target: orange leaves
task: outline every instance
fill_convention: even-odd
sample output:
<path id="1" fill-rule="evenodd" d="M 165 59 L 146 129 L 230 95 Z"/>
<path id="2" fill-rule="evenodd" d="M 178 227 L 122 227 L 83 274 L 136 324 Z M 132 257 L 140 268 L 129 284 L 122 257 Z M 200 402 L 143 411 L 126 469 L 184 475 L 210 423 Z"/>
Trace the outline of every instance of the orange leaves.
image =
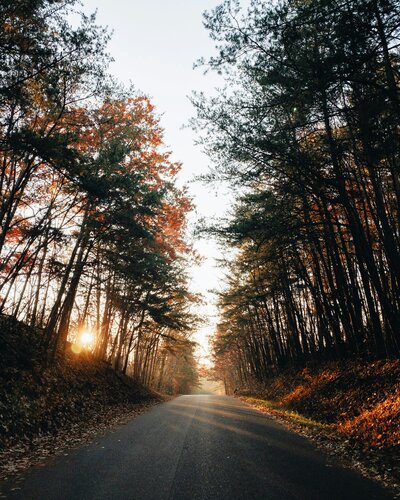
<path id="1" fill-rule="evenodd" d="M 19 241 L 22 235 L 22 232 L 21 227 L 15 226 L 14 226 L 7 232 L 6 241 L 9 243 L 15 243 Z"/>
<path id="2" fill-rule="evenodd" d="M 144 206 L 143 214 L 136 212 L 135 216 L 156 235 L 155 240 L 158 249 L 171 259 L 175 259 L 178 252 L 189 252 L 183 236 L 186 223 L 186 214 L 192 208 L 191 203 L 185 192 L 174 186 L 175 177 L 181 168 L 181 163 L 171 161 L 171 153 L 165 150 L 163 143 L 163 135 L 158 118 L 154 112 L 154 107 L 146 96 L 136 96 L 123 99 L 107 99 L 97 109 L 89 110 L 78 108 L 65 115 L 63 126 L 71 133 L 77 133 L 74 147 L 82 155 L 89 171 L 87 176 L 96 196 L 96 181 L 90 181 L 91 176 L 100 178 L 99 187 L 100 196 L 106 193 L 109 185 L 112 193 L 123 192 L 125 199 L 130 198 L 133 206 L 137 207 Z M 90 215 L 100 222 L 104 222 L 104 215 L 96 214 L 97 206 Z"/>
<path id="3" fill-rule="evenodd" d="M 160 231 L 157 236 L 157 241 L 167 252 L 171 258 L 175 258 L 177 252 L 184 253 L 188 253 L 190 250 L 184 239 L 184 231 L 186 224 L 186 216 L 191 207 L 191 202 L 187 197 L 183 196 L 181 192 L 177 191 L 176 193 L 175 203 L 168 202 L 164 202 L 159 213 L 155 218 L 155 222 L 160 229 Z"/>
<path id="4" fill-rule="evenodd" d="M 369 363 L 362 361 L 342 363 L 326 363 L 318 368 L 312 368 L 301 371 L 289 370 L 277 377 L 271 378 L 262 392 L 262 396 L 269 400 L 275 401 L 287 408 L 321 422 L 330 424 L 342 434 L 361 444 L 366 448 L 376 448 L 385 449 L 400 445 L 400 388 L 398 384 L 400 373 L 400 360 L 394 361 L 381 361 Z"/>
<path id="5" fill-rule="evenodd" d="M 364 441 L 370 446 L 374 448 L 386 448 L 400 445 L 400 389 L 382 401 L 377 403 L 371 408 L 364 410 L 361 414 L 338 425 L 339 431 L 356 439 Z"/>
<path id="6" fill-rule="evenodd" d="M 173 179 L 181 168 L 181 164 L 170 160 L 171 153 L 163 150 L 163 133 L 153 107 L 148 98 L 144 96 L 137 96 L 132 98 L 107 100 L 97 109 L 91 111 L 78 108 L 70 111 L 64 118 L 64 126 L 70 133 L 75 131 L 77 137 L 74 147 L 82 153 L 93 154 L 96 158 L 103 151 L 118 146 L 124 153 L 119 162 L 122 169 L 126 172 L 138 173 L 144 177 L 147 183 L 157 189 L 165 182 Z"/>

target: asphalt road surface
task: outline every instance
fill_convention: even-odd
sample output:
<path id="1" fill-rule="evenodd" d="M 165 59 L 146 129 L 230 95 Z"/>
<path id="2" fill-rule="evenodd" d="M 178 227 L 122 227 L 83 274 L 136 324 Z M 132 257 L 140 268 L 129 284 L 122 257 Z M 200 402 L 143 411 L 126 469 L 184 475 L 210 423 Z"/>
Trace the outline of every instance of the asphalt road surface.
<path id="1" fill-rule="evenodd" d="M 335 465 L 305 439 L 287 430 L 278 423 L 235 399 L 226 396 L 194 395 L 179 397 L 150 411 L 127 424 L 114 430 L 91 444 L 69 451 L 67 456 L 57 457 L 44 466 L 31 469 L 20 483 L 3 484 L 3 493 L 8 499 L 29 500 L 146 500 L 173 499 L 270 500 L 305 499 L 366 500 L 391 498 L 379 486 L 350 470 Z"/>

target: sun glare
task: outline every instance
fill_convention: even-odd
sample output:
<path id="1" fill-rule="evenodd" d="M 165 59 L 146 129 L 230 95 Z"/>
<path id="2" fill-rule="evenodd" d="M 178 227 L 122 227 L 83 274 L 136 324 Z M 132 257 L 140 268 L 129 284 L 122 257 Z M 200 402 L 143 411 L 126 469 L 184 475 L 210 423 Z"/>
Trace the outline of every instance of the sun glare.
<path id="1" fill-rule="evenodd" d="M 95 337 L 94 334 L 88 331 L 83 331 L 77 338 L 71 347 L 72 352 L 76 354 L 78 354 L 85 350 L 89 349 L 93 347 L 95 341 Z"/>
<path id="2" fill-rule="evenodd" d="M 80 336 L 79 340 L 80 344 L 84 347 L 89 347 L 93 344 L 94 340 L 94 335 L 90 332 L 83 332 Z"/>

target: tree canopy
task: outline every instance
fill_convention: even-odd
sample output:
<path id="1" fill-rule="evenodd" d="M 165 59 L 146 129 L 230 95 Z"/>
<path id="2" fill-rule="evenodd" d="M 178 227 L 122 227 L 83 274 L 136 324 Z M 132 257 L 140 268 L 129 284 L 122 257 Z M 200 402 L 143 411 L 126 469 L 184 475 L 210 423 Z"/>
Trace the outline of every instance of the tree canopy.
<path id="1" fill-rule="evenodd" d="M 400 352 L 399 258 L 400 254 L 399 197 L 399 47 L 400 3 L 394 0 L 283 1 L 275 3 L 257 0 L 244 13 L 238 2 L 227 0 L 205 16 L 205 24 L 217 46 L 217 55 L 201 64 L 224 75 L 227 86 L 212 98 L 196 94 L 193 99 L 197 111 L 196 128 L 207 131 L 202 134 L 203 145 L 215 162 L 215 168 L 208 176 L 209 181 L 229 181 L 236 190 L 237 200 L 229 220 L 220 227 L 210 228 L 237 251 L 227 287 L 220 299 L 222 318 L 215 341 L 217 364 L 224 358 L 231 368 L 231 387 L 252 378 L 262 380 L 283 366 L 301 364 L 310 359 L 356 356 L 375 357 L 398 356 Z"/>
<path id="2" fill-rule="evenodd" d="M 173 161 L 163 142 L 163 132 L 153 106 L 146 96 L 132 88 L 125 88 L 108 76 L 108 64 L 111 59 L 107 52 L 108 32 L 96 24 L 95 16 L 86 16 L 79 12 L 79 3 L 74 0 L 3 1 L 0 6 L 0 159 L 1 165 L 0 188 L 0 311 L 34 327 L 46 348 L 46 363 L 64 356 L 71 347 L 77 352 L 85 346 L 119 370 L 133 375 L 146 384 L 164 389 L 166 374 L 177 362 L 185 371 L 194 366 L 194 344 L 189 338 L 197 320 L 189 310 L 195 298 L 189 293 L 185 269 L 192 257 L 192 250 L 185 239 L 186 215 L 193 205 L 185 189 L 177 186 L 176 177 L 182 165 Z M 186 377 L 176 374 L 176 382 L 170 390 L 186 390 L 196 382 L 196 376 L 190 373 Z"/>

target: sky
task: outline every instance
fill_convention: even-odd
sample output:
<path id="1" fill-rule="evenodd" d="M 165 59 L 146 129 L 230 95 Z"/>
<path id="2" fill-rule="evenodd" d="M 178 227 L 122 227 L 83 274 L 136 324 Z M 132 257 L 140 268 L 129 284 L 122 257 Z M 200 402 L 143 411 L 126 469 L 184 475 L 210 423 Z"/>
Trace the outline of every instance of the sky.
<path id="1" fill-rule="evenodd" d="M 219 4 L 222 0 L 83 0 L 84 13 L 92 13 L 97 10 L 97 24 L 109 27 L 113 34 L 109 47 L 109 52 L 115 60 L 110 67 L 111 72 L 118 80 L 127 84 L 132 82 L 137 89 L 149 96 L 156 107 L 156 112 L 161 115 L 161 123 L 165 131 L 165 142 L 173 154 L 173 159 L 184 163 L 179 178 L 179 184 L 187 184 L 196 208 L 190 219 L 192 226 L 199 216 L 209 220 L 224 213 L 229 206 L 229 194 L 217 186 L 205 186 L 198 182 L 193 182 L 194 176 L 207 172 L 210 162 L 199 146 L 195 146 L 196 135 L 189 127 L 182 128 L 196 113 L 188 98 L 194 89 L 211 95 L 222 83 L 218 75 L 210 73 L 205 76 L 201 69 L 194 70 L 193 65 L 198 58 L 214 55 L 214 46 L 202 24 L 202 15 L 205 10 L 211 10 Z M 202 239 L 194 242 L 195 249 L 203 258 L 201 265 L 190 268 L 191 290 L 204 296 L 204 304 L 196 307 L 196 312 L 207 321 L 195 334 L 194 338 L 199 344 L 198 355 L 203 362 L 207 362 L 208 350 L 208 337 L 213 334 L 217 320 L 217 310 L 215 306 L 215 295 L 210 291 L 222 288 L 224 271 L 216 266 L 216 261 L 221 255 L 221 250 L 215 241 Z"/>

